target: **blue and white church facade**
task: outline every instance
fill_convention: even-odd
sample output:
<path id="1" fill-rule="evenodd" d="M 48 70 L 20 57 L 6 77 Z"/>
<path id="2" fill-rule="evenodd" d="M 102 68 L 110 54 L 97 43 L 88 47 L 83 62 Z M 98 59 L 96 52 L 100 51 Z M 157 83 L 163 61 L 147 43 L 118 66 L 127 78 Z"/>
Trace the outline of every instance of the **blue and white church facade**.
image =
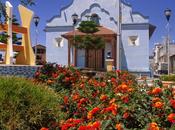
<path id="1" fill-rule="evenodd" d="M 98 16 L 98 20 L 100 27 L 98 35 L 105 38 L 105 48 L 99 54 L 101 58 L 97 64 L 104 64 L 99 67 L 105 68 L 105 59 L 108 53 L 111 52 L 112 57 L 114 60 L 114 66 L 119 65 L 121 70 L 128 70 L 128 71 L 140 74 L 150 74 L 149 63 L 149 40 L 155 30 L 155 26 L 151 25 L 149 22 L 149 17 L 145 16 L 138 12 L 133 12 L 132 6 L 123 2 L 120 3 L 120 0 L 73 0 L 71 4 L 66 7 L 62 8 L 60 14 L 52 17 L 49 21 L 48 19 L 45 29 L 46 33 L 46 60 L 49 62 L 55 62 L 59 64 L 64 65 L 73 64 L 80 68 L 89 67 L 89 62 L 92 62 L 98 59 L 89 59 L 88 64 L 86 57 L 86 50 L 75 49 L 70 43 L 68 37 L 74 35 L 80 35 L 74 28 L 72 18 L 72 16 L 75 12 L 79 17 L 76 27 L 77 28 L 79 23 L 84 20 L 87 20 L 87 16 Z M 89 57 L 93 57 L 93 51 L 90 56 L 88 53 Z"/>

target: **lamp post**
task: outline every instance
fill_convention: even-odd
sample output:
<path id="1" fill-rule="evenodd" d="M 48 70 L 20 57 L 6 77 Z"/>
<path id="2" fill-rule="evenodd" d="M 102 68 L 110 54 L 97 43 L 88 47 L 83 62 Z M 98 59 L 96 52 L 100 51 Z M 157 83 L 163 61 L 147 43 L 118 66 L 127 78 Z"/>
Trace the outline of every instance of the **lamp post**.
<path id="1" fill-rule="evenodd" d="M 33 19 L 35 26 L 35 31 L 36 35 L 35 40 L 36 44 L 35 42 L 35 64 L 37 64 L 37 49 L 38 35 L 38 29 L 37 29 L 40 19 L 39 17 L 35 15 L 33 18 Z"/>
<path id="2" fill-rule="evenodd" d="M 75 43 L 75 27 L 77 23 L 78 17 L 78 16 L 75 12 L 72 16 L 73 25 L 73 29 L 74 37 L 73 43 L 74 45 Z M 72 65 L 73 63 L 73 45 L 72 45 L 71 49 L 72 47 Z M 75 62 L 75 61 L 74 60 L 74 62 Z"/>
<path id="3" fill-rule="evenodd" d="M 167 8 L 164 12 L 165 15 L 167 20 L 167 34 L 168 32 L 167 37 L 167 45 L 166 43 L 167 49 L 167 55 L 168 69 L 168 76 L 170 73 L 170 60 L 169 55 L 170 51 L 169 53 L 170 43 L 170 23 L 169 23 L 172 11 L 170 11 L 172 10 Z"/>

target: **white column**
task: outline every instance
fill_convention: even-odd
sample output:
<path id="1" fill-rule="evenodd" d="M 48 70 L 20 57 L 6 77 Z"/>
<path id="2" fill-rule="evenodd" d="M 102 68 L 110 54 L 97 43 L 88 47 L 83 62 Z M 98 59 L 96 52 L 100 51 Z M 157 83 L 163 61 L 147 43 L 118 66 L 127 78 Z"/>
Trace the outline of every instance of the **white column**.
<path id="1" fill-rule="evenodd" d="M 122 15 L 121 4 L 121 0 L 117 0 L 117 7 L 118 11 L 117 12 L 117 45 L 116 50 L 117 54 L 117 58 L 116 62 L 118 63 L 116 63 L 118 71 L 120 68 L 121 70 L 121 48 L 120 50 L 121 44 L 121 29 Z"/>
<path id="2" fill-rule="evenodd" d="M 12 13 L 13 7 L 9 1 L 7 1 L 6 4 L 6 10 L 8 18 L 7 19 L 8 30 L 7 33 L 9 37 L 8 36 L 7 47 L 7 54 L 5 55 L 9 55 L 6 57 L 10 58 L 8 62 L 8 64 L 13 64 L 13 45 L 12 41 L 13 43 L 12 38 L 12 20 L 13 18 Z"/>

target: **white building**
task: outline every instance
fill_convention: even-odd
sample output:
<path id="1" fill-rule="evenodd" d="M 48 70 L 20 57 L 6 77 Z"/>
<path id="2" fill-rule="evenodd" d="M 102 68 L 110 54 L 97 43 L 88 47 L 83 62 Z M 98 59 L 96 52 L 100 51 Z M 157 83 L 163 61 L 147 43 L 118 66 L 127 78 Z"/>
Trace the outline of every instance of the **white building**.
<path id="1" fill-rule="evenodd" d="M 108 51 L 112 52 L 112 57 L 114 60 L 114 66 L 117 66 L 119 60 L 120 62 L 120 69 L 127 70 L 131 72 L 144 74 L 148 75 L 150 73 L 149 64 L 149 40 L 153 33 L 156 26 L 149 24 L 149 17 L 145 16 L 138 12 L 133 12 L 132 6 L 127 4 L 123 2 L 120 5 L 120 0 L 74 0 L 71 4 L 61 9 L 61 13 L 54 16 L 49 20 L 48 20 L 45 28 L 46 34 L 46 49 L 47 47 L 46 56 L 46 60 L 50 62 L 56 62 L 63 65 L 73 64 L 78 67 L 82 68 L 87 67 L 93 68 L 93 63 L 97 62 L 99 68 L 105 68 L 105 59 Z M 99 19 L 100 27 L 99 26 L 100 31 L 96 35 L 104 37 L 106 42 L 105 49 L 99 51 L 99 57 L 94 60 L 93 51 L 90 55 L 86 50 L 82 50 L 76 49 L 71 46 L 71 38 L 73 34 L 78 35 L 82 35 L 77 31 L 73 33 L 73 22 L 71 17 L 74 13 L 78 14 L 79 18 L 77 26 L 83 20 L 87 20 L 87 15 L 92 16 L 97 15 Z M 120 45 L 120 57 L 118 56 L 119 52 L 116 48 Z M 120 25 L 119 19 L 121 19 L 121 35 L 120 32 Z M 119 45 L 119 37 L 121 37 L 121 42 Z M 86 55 L 92 58 L 86 58 L 85 54 Z"/>

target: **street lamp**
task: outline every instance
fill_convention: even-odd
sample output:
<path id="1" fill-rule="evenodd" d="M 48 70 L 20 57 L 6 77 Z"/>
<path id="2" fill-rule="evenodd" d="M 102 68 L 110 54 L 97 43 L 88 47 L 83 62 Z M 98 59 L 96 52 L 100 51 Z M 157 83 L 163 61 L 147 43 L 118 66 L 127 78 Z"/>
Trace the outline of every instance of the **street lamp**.
<path id="1" fill-rule="evenodd" d="M 77 22 L 78 18 L 78 16 L 75 12 L 72 16 L 73 24 L 75 26 Z"/>
<path id="2" fill-rule="evenodd" d="M 77 23 L 78 19 L 78 16 L 75 12 L 72 16 L 73 25 L 73 29 L 74 37 L 73 43 L 75 46 L 75 27 Z M 73 63 L 73 46 L 71 47 L 72 49 L 72 65 Z M 74 62 L 75 62 L 75 61 L 74 60 Z"/>
<path id="3" fill-rule="evenodd" d="M 168 30 L 167 34 L 168 32 L 167 39 L 168 37 L 167 43 L 166 47 L 167 45 L 167 55 L 168 69 L 168 76 L 170 73 L 170 62 L 169 55 L 170 51 L 169 53 L 170 43 L 170 23 L 169 23 L 172 11 L 170 11 L 172 10 L 167 8 L 164 12 L 165 15 L 167 20 L 167 32 Z"/>
<path id="4" fill-rule="evenodd" d="M 37 29 L 40 19 L 39 17 L 35 15 L 33 18 L 33 19 L 35 26 L 35 31 L 36 35 L 35 39 L 36 37 L 35 42 L 36 42 L 35 45 L 35 64 L 37 64 L 36 60 L 37 62 L 37 49 L 38 35 L 38 29 Z"/>

